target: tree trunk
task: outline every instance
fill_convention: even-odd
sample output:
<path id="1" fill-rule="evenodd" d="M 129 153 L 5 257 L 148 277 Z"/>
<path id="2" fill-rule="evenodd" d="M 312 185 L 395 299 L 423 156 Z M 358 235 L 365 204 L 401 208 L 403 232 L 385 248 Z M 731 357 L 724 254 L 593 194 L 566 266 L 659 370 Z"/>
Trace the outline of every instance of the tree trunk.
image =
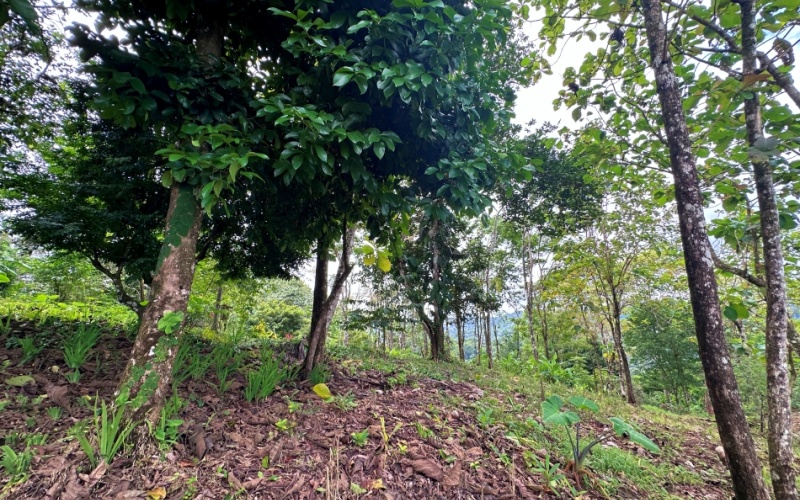
<path id="1" fill-rule="evenodd" d="M 191 185 L 185 184 L 175 184 L 171 189 L 166 221 L 165 236 L 152 286 L 152 296 L 143 313 L 131 355 L 122 376 L 118 391 L 127 393 L 127 399 L 132 402 L 130 415 L 133 420 L 146 420 L 154 424 L 159 420 L 165 397 L 171 393 L 171 374 L 181 329 L 180 325 L 168 335 L 157 324 L 169 312 L 185 314 L 193 279 L 196 261 L 196 246 L 202 222 L 202 210 Z"/>
<path id="2" fill-rule="evenodd" d="M 482 340 L 481 342 L 480 327 L 481 321 L 479 315 L 476 310 L 474 322 L 474 330 L 476 343 L 477 357 L 477 362 L 480 367 L 481 361 L 481 346 Z"/>
<path id="3" fill-rule="evenodd" d="M 768 500 L 769 495 L 761 474 L 761 467 L 743 410 L 724 333 L 712 257 L 703 213 L 704 201 L 700 188 L 690 139 L 682 106 L 681 94 L 672 63 L 661 5 L 658 0 L 642 0 L 642 7 L 651 59 L 670 153 L 670 162 L 674 179 L 682 242 L 699 350 L 723 448 L 726 454 L 736 497 L 742 500 Z"/>
<path id="4" fill-rule="evenodd" d="M 302 375 L 307 378 L 315 366 L 323 361 L 328 330 L 343 290 L 344 284 L 348 278 L 353 268 L 350 258 L 352 251 L 352 244 L 356 229 L 349 227 L 345 221 L 343 225 L 341 258 L 334 281 L 329 294 L 326 293 L 327 287 L 327 250 L 325 245 L 318 245 L 317 258 L 317 267 L 315 279 L 315 288 L 312 307 L 318 307 L 316 312 L 312 311 L 312 322 L 308 339 L 308 349 L 303 365 Z"/>
<path id="5" fill-rule="evenodd" d="M 497 327 L 497 323 L 495 320 L 495 323 L 491 326 L 493 326 L 493 330 L 495 342 L 495 349 L 496 353 L 495 355 L 498 360 L 501 358 L 501 354 L 500 349 L 498 337 Z"/>
<path id="6" fill-rule="evenodd" d="M 456 324 L 458 341 L 459 359 L 461 362 L 465 361 L 464 342 L 465 344 L 464 320 L 463 316 L 457 313 L 456 318 Z"/>
<path id="7" fill-rule="evenodd" d="M 529 243 L 527 240 L 527 232 L 523 232 L 523 248 L 522 263 L 523 277 L 526 296 L 526 314 L 528 330 L 533 354 L 535 361 L 539 362 L 539 354 L 534 323 L 534 306 L 533 287 L 531 267 L 531 259 Z"/>
<path id="8" fill-rule="evenodd" d="M 620 362 L 621 371 L 620 375 L 623 381 L 626 399 L 629 404 L 635 405 L 636 402 L 629 364 L 622 340 L 621 323 L 621 312 L 619 304 L 615 298 L 614 309 L 614 322 L 611 326 L 615 345 Z"/>
<path id="9" fill-rule="evenodd" d="M 220 328 L 220 319 L 222 303 L 223 293 L 223 286 L 221 281 L 217 288 L 214 313 L 213 312 L 212 330 L 216 333 L 218 333 Z"/>
<path id="10" fill-rule="evenodd" d="M 789 379 L 788 369 L 786 288 L 778 211 L 770 164 L 766 156 L 751 153 L 750 157 L 753 168 L 760 213 L 760 224 L 763 244 L 767 307 L 766 328 L 766 351 L 768 430 L 767 440 L 773 490 L 777 499 L 797 499 L 793 460 Z M 743 76 L 752 75 L 757 72 L 755 4 L 753 0 L 740 0 L 742 19 Z M 753 90 L 753 97 L 745 100 L 745 119 L 748 143 L 751 148 L 757 147 L 759 142 L 763 140 L 761 113 L 758 93 Z"/>
<path id="11" fill-rule="evenodd" d="M 493 366 L 492 343 L 491 338 L 490 313 L 486 312 L 483 319 L 484 323 L 484 333 L 486 349 L 486 354 L 488 362 L 488 368 L 492 370 Z"/>

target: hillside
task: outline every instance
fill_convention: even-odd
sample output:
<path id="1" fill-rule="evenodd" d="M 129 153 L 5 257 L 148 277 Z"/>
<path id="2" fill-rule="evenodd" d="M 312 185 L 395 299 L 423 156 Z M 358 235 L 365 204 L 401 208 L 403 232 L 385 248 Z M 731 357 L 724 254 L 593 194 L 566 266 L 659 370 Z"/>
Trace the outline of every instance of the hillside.
<path id="1" fill-rule="evenodd" d="M 581 429 L 581 438 L 596 435 L 608 427 L 607 416 L 621 416 L 659 444 L 660 454 L 653 454 L 625 439 L 614 437 L 593 448 L 580 487 L 568 467 L 566 435 L 561 427 L 543 423 L 538 383 L 512 374 L 452 363 L 436 364 L 416 358 L 385 358 L 373 352 L 335 350 L 326 382 L 334 397 L 326 403 L 310 389 L 310 383 L 287 382 L 264 401 L 250 404 L 243 399 L 245 366 L 258 364 L 258 350 L 244 351 L 241 368 L 231 373 L 224 393 L 214 368 L 188 377 L 172 401 L 180 410 L 173 414 L 176 442 L 170 447 L 168 430 L 159 448 L 123 448 L 107 469 L 102 465 L 94 469 L 75 436 L 80 433 L 92 440 L 97 429 L 90 418 L 95 407 L 94 395 L 110 401 L 129 342 L 120 332 L 105 332 L 76 385 L 65 382 L 64 356 L 56 341 L 63 332 L 57 326 L 42 332 L 29 323 L 9 323 L 8 335 L 33 337 L 47 347 L 20 367 L 21 348 L 0 349 L 5 395 L 2 404 L 2 442 L 20 454 L 30 453 L 30 470 L 16 476 L 3 475 L 3 498 L 145 498 L 156 499 L 231 498 L 574 498 L 729 498 L 727 472 L 713 451 L 717 444 L 711 420 L 626 406 L 615 399 L 597 398 L 600 412 Z M 192 343 L 201 357 L 214 358 L 210 343 Z M 547 386 L 544 391 L 569 396 L 564 388 Z M 31 375 L 35 381 L 17 387 L 20 375 Z"/>

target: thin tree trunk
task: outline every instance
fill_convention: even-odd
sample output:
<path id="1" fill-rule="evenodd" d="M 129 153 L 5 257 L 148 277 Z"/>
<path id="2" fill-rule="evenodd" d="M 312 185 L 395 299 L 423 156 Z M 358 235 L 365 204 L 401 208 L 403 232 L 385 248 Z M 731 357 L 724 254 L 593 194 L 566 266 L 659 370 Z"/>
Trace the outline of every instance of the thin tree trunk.
<path id="1" fill-rule="evenodd" d="M 614 341 L 620 359 L 621 371 L 621 377 L 623 381 L 626 399 L 629 404 L 635 405 L 636 401 L 628 359 L 622 340 L 621 323 L 621 312 L 619 304 L 615 297 L 614 310 L 614 322 L 612 326 Z"/>
<path id="2" fill-rule="evenodd" d="M 213 314 L 212 329 L 215 333 L 219 333 L 221 309 L 223 294 L 223 286 L 221 281 L 218 285 L 217 290 L 215 304 L 215 308 Z"/>
<path id="3" fill-rule="evenodd" d="M 480 329 L 481 331 L 480 325 L 482 321 L 480 320 L 479 315 L 476 310 L 474 322 L 474 330 L 477 348 L 477 362 L 480 367 L 481 361 L 481 334 Z"/>
<path id="4" fill-rule="evenodd" d="M 465 361 L 464 343 L 465 343 L 464 321 L 464 317 L 458 313 L 456 316 L 456 324 L 458 340 L 459 358 L 460 361 Z"/>
<path id="5" fill-rule="evenodd" d="M 316 314 L 312 312 L 312 323 L 308 340 L 308 349 L 303 366 L 303 376 L 308 377 L 315 366 L 323 361 L 328 331 L 341 295 L 345 283 L 353 269 L 353 265 L 350 260 L 355 229 L 343 223 L 341 259 L 329 294 L 324 293 L 327 287 L 327 252 L 322 244 L 318 247 L 317 264 L 317 272 L 315 280 L 314 305 L 319 304 L 319 309 Z M 316 288 L 324 282 L 325 284 L 319 293 Z"/>
<path id="6" fill-rule="evenodd" d="M 775 191 L 770 164 L 766 157 L 756 154 L 751 154 L 760 214 L 760 223 L 763 242 L 767 306 L 766 331 L 766 352 L 768 429 L 767 439 L 773 491 L 777 500 L 797 498 L 793 460 L 789 376 L 788 372 L 786 291 L 780 229 Z M 755 6 L 753 0 L 740 0 L 742 20 L 743 75 L 751 75 L 757 71 Z M 761 113 L 758 93 L 753 91 L 753 97 L 745 100 L 745 120 L 749 146 L 754 149 L 763 139 Z"/>
<path id="7" fill-rule="evenodd" d="M 493 364 L 492 345 L 491 338 L 490 317 L 490 313 L 486 312 L 483 319 L 484 323 L 484 333 L 486 349 L 486 354 L 488 362 L 488 368 L 493 370 Z"/>
<path id="8" fill-rule="evenodd" d="M 682 99 L 669 51 L 669 44 L 661 6 L 659 0 L 642 0 L 642 7 L 651 59 L 670 153 L 670 162 L 675 184 L 676 197 L 683 248 L 699 350 L 723 448 L 726 454 L 736 497 L 741 500 L 768 500 L 769 495 L 761 474 L 761 467 L 742 407 L 724 332 L 712 257 L 703 213 L 704 201 L 699 185 L 691 141 L 682 107 Z"/>
<path id="9" fill-rule="evenodd" d="M 528 330 L 534 359 L 539 362 L 539 354 L 534 323 L 534 304 L 531 259 L 528 237 L 527 232 L 523 232 L 523 246 L 522 263 L 523 277 L 526 296 L 526 314 Z"/>
<path id="10" fill-rule="evenodd" d="M 501 354 L 500 349 L 498 337 L 497 327 L 497 323 L 495 320 L 495 323 L 491 326 L 493 326 L 493 330 L 495 342 L 495 349 L 496 353 L 495 355 L 498 360 L 501 358 Z"/>

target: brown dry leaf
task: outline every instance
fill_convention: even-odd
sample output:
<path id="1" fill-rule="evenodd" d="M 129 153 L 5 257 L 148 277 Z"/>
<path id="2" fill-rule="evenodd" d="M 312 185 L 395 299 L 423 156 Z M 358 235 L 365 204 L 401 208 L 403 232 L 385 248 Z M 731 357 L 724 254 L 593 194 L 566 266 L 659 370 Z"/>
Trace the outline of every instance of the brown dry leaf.
<path id="1" fill-rule="evenodd" d="M 455 487 L 460 485 L 461 481 L 461 461 L 456 461 L 452 468 L 445 474 L 442 481 L 444 486 L 449 487 Z"/>
<path id="2" fill-rule="evenodd" d="M 52 402 L 68 411 L 71 411 L 71 403 L 68 395 L 69 389 L 65 386 L 60 386 L 49 384 L 46 388 L 46 392 L 49 398 Z"/>
<path id="3" fill-rule="evenodd" d="M 767 81 L 770 79 L 770 75 L 767 73 L 759 73 L 757 74 L 747 74 L 742 77 L 742 81 L 743 87 L 747 87 L 752 85 L 757 82 L 762 81 Z"/>
<path id="4" fill-rule="evenodd" d="M 419 459 L 417 460 L 413 460 L 410 464 L 414 471 L 436 481 L 442 481 L 444 474 L 441 467 L 432 459 Z"/>
<path id="5" fill-rule="evenodd" d="M 146 492 L 146 498 L 149 500 L 163 500 L 166 496 L 167 493 L 165 488 L 163 486 L 159 486 L 150 490 Z"/>
<path id="6" fill-rule="evenodd" d="M 145 492 L 141 490 L 126 490 L 121 492 L 114 497 L 114 500 L 125 500 L 142 498 L 145 494 Z"/>
<path id="7" fill-rule="evenodd" d="M 190 438 L 190 446 L 192 454 L 199 460 L 202 460 L 207 451 L 206 440 L 206 434 L 202 426 L 196 425 Z"/>
<path id="8" fill-rule="evenodd" d="M 480 457 L 483 453 L 483 451 L 481 447 L 476 446 L 469 449 L 464 452 L 467 458 L 472 459 Z"/>
<path id="9" fill-rule="evenodd" d="M 85 483 L 85 489 L 89 490 L 104 476 L 107 471 L 108 467 L 105 461 L 101 461 L 99 465 L 88 475 L 83 474 L 79 474 L 79 476 Z"/>

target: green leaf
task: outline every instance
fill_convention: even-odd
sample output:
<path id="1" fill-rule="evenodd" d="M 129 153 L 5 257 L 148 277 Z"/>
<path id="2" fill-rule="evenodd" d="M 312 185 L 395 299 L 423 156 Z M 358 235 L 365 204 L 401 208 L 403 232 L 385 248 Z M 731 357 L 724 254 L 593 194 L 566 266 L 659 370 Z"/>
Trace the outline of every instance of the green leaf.
<path id="1" fill-rule="evenodd" d="M 569 426 L 580 421 L 580 417 L 574 412 L 570 411 L 564 412 L 560 411 L 564 403 L 562 399 L 559 396 L 553 395 L 542 403 L 543 417 L 544 422 L 559 425 Z"/>
<path id="2" fill-rule="evenodd" d="M 568 399 L 569 403 L 579 410 L 588 410 L 594 412 L 600 411 L 596 403 L 589 399 L 585 397 L 581 396 L 573 396 Z"/>
<path id="3" fill-rule="evenodd" d="M 35 382 L 31 376 L 25 375 L 20 375 L 18 376 L 11 377 L 5 380 L 5 384 L 12 386 L 24 386 Z"/>
<path id="4" fill-rule="evenodd" d="M 0 284 L 3 283 L 8 283 L 10 282 L 10 278 L 4 273 L 0 273 Z"/>
<path id="5" fill-rule="evenodd" d="M 793 229 L 797 227 L 797 223 L 795 219 L 791 214 L 785 213 L 779 213 L 779 225 L 782 230 L 789 230 Z"/>
<path id="6" fill-rule="evenodd" d="M 342 68 L 336 72 L 333 76 L 333 85 L 337 87 L 342 87 L 346 85 L 353 78 L 354 74 L 352 69 L 348 67 L 349 68 Z"/>
<path id="7" fill-rule="evenodd" d="M 609 419 L 612 423 L 614 432 L 620 436 L 627 436 L 629 440 L 641 446 L 652 453 L 659 453 L 660 449 L 655 443 L 646 436 L 618 417 L 613 417 Z"/>
<path id="8" fill-rule="evenodd" d="M 377 142 L 373 145 L 373 149 L 378 159 L 382 159 L 384 157 L 386 148 L 385 144 L 381 142 Z"/>
<path id="9" fill-rule="evenodd" d="M 333 397 L 331 392 L 327 385 L 323 383 L 319 383 L 312 387 L 312 391 L 318 396 L 325 401 L 329 400 Z"/>
<path id="10" fill-rule="evenodd" d="M 327 153 L 323 147 L 315 143 L 314 148 L 315 146 L 315 151 L 319 159 L 324 162 L 327 162 L 328 158 L 328 157 Z"/>
<path id="11" fill-rule="evenodd" d="M 728 319 L 732 321 L 736 321 L 738 318 L 737 310 L 730 305 L 727 305 L 723 311 L 723 315 Z"/>
<path id="12" fill-rule="evenodd" d="M 180 311 L 176 312 L 170 311 L 166 311 L 164 315 L 159 320 L 157 324 L 157 328 L 167 334 L 170 334 L 174 332 L 184 320 L 184 313 Z"/>
<path id="13" fill-rule="evenodd" d="M 38 16 L 32 4 L 27 0 L 8 0 L 7 3 L 10 8 L 10 10 L 20 16 L 24 21 L 31 32 L 38 35 L 42 31 L 36 23 Z"/>
<path id="14" fill-rule="evenodd" d="M 377 260 L 377 264 L 380 270 L 387 274 L 391 269 L 391 262 L 386 256 L 380 255 Z"/>

